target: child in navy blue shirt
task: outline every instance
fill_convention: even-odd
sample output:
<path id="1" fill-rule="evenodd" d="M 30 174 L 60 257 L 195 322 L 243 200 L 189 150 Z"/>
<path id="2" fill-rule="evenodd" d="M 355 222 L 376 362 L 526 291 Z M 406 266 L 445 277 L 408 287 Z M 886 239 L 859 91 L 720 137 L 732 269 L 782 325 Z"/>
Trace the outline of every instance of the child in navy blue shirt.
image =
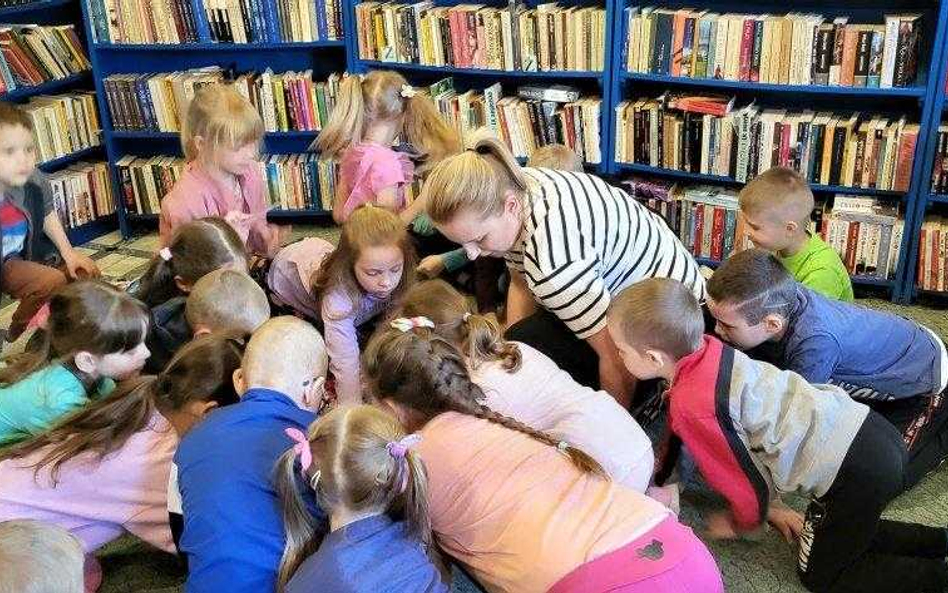
<path id="1" fill-rule="evenodd" d="M 367 406 L 337 408 L 310 426 L 308 436 L 292 427 L 286 431 L 297 443 L 279 460 L 277 472 L 287 536 L 287 543 L 279 574 L 278 591 L 286 593 L 309 593 L 315 591 L 331 591 L 335 593 L 447 593 L 447 589 L 425 551 L 431 531 L 428 513 L 426 472 L 423 463 L 411 447 L 422 438 L 418 435 L 406 435 L 397 420 L 379 409 Z M 308 512 L 299 491 L 299 483 L 309 484 L 329 516 L 329 530 Z"/>
<path id="2" fill-rule="evenodd" d="M 290 426 L 304 431 L 313 421 L 323 398 L 322 384 L 329 365 L 324 343 L 318 332 L 309 324 L 294 317 L 277 317 L 266 322 L 252 335 L 234 380 L 242 401 L 212 413 L 184 436 L 174 457 L 173 479 L 176 474 L 178 498 L 170 487 L 169 511 L 180 501 L 184 524 L 179 547 L 188 560 L 189 573 L 185 588 L 188 593 L 220 592 L 255 593 L 274 590 L 285 538 L 278 494 L 273 479 L 273 466 L 292 441 L 283 431 Z M 303 496 L 309 513 L 320 513 L 310 490 Z"/>
<path id="3" fill-rule="evenodd" d="M 845 389 L 852 398 L 864 402 L 887 418 L 900 432 L 910 456 L 905 475 L 905 488 L 911 487 L 948 456 L 948 406 L 945 402 L 948 360 L 943 342 L 929 329 L 905 318 L 853 304 L 829 299 L 797 283 L 774 256 L 762 250 L 752 249 L 735 255 L 722 264 L 708 284 L 709 308 L 717 321 L 716 332 L 725 340 L 781 368 L 796 372 L 812 383 L 832 383 Z"/>

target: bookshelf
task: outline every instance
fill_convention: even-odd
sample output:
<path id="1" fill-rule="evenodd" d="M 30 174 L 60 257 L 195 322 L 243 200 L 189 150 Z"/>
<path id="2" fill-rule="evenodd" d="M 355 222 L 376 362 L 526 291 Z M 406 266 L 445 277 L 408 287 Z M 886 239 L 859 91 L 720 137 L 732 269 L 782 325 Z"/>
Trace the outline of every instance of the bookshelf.
<path id="1" fill-rule="evenodd" d="M 107 96 L 103 80 L 112 74 L 145 74 L 185 70 L 218 65 L 230 74 L 238 75 L 248 72 L 261 72 L 269 68 L 276 72 L 312 70 L 314 80 L 325 80 L 330 73 L 346 71 L 350 67 L 348 45 L 345 39 L 279 43 L 269 42 L 235 43 L 215 42 L 201 0 L 187 0 L 195 17 L 197 41 L 193 43 L 132 44 L 96 41 L 89 44 L 97 94 L 102 97 Z M 182 156 L 177 132 L 131 131 L 116 130 L 106 100 L 99 101 L 105 148 L 111 168 L 119 228 L 126 238 L 139 226 L 156 226 L 158 215 L 127 212 L 122 197 L 122 187 L 115 164 L 124 156 Z M 294 132 L 269 132 L 265 135 L 262 150 L 266 154 L 293 154 L 305 152 L 319 133 L 312 131 Z M 269 218 L 284 221 L 324 222 L 331 219 L 331 213 L 323 210 L 301 209 L 284 211 L 270 210 Z M 95 39 L 89 0 L 81 0 L 87 38 Z M 344 32 L 349 12 L 343 9 L 342 15 Z"/>
<path id="2" fill-rule="evenodd" d="M 775 109 L 846 112 L 858 111 L 870 115 L 898 116 L 904 114 L 910 121 L 920 124 L 907 191 L 880 190 L 829 184 L 811 184 L 818 202 L 835 194 L 872 196 L 890 203 L 899 202 L 905 226 L 898 263 L 893 278 L 852 275 L 854 285 L 882 287 L 895 302 L 911 299 L 917 235 L 921 222 L 919 218 L 927 201 L 948 200 L 948 196 L 928 197 L 933 149 L 930 142 L 944 103 L 944 62 L 946 18 L 946 4 L 912 0 L 886 3 L 875 0 L 830 6 L 808 1 L 791 7 L 767 0 L 754 0 L 750 3 L 722 2 L 664 2 L 659 7 L 674 10 L 687 8 L 725 13 L 742 13 L 783 15 L 791 10 L 802 13 L 818 13 L 830 21 L 846 14 L 850 24 L 882 23 L 886 14 L 921 13 L 917 78 L 909 85 L 884 88 L 869 86 L 835 86 L 816 84 L 781 84 L 712 78 L 679 76 L 627 70 L 626 41 L 629 23 L 624 11 L 626 7 L 645 6 L 650 3 L 620 0 L 609 17 L 614 29 L 612 86 L 610 114 L 614 128 L 618 123 L 615 107 L 623 101 L 657 97 L 665 92 L 700 95 L 720 95 L 736 98 L 736 107 L 753 103 L 763 108 Z M 615 149 L 618 134 L 614 131 L 610 139 L 608 173 L 619 176 L 629 174 L 687 182 L 731 186 L 744 185 L 733 178 L 617 161 Z M 701 263 L 712 267 L 719 262 L 702 258 Z"/>
<path id="3" fill-rule="evenodd" d="M 88 54 L 88 44 L 82 24 L 82 15 L 78 0 L 37 0 L 29 3 L 0 8 L 0 23 L 50 25 L 73 24 Z M 62 78 L 51 80 L 37 85 L 22 87 L 0 94 L 0 100 L 15 103 L 25 103 L 35 97 L 58 94 L 76 90 L 89 90 L 92 85 L 92 71 L 85 71 Z M 103 161 L 105 156 L 100 137 L 100 144 L 78 150 L 69 154 L 38 163 L 38 168 L 45 173 L 54 173 L 84 161 Z M 70 228 L 66 226 L 67 235 L 73 245 L 80 245 L 109 232 L 117 228 L 116 216 L 111 213 L 84 224 Z"/>

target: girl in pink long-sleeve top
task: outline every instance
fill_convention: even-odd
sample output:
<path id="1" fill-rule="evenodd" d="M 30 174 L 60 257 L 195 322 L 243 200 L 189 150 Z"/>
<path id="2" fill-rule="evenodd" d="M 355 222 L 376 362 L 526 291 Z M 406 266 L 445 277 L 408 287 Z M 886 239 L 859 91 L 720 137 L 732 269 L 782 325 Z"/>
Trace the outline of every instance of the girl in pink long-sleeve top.
<path id="1" fill-rule="evenodd" d="M 181 136 L 183 150 L 188 163 L 182 176 L 161 202 L 159 229 L 161 247 L 167 246 L 175 229 L 181 225 L 192 220 L 212 216 L 222 217 L 233 226 L 247 246 L 248 252 L 269 258 L 278 250 L 289 228 L 270 224 L 266 220 L 267 204 L 266 187 L 257 157 L 259 145 L 264 133 L 264 125 L 254 107 L 232 87 L 225 85 L 211 85 L 199 91 L 189 104 Z"/>
<path id="2" fill-rule="evenodd" d="M 79 536 L 87 554 L 128 532 L 167 552 L 175 551 L 167 511 L 167 489 L 172 459 L 180 436 L 210 409 L 238 401 L 232 385 L 232 375 L 240 365 L 242 350 L 235 340 L 214 334 L 196 340 L 184 347 L 161 374 L 134 380 L 107 398 L 97 400 L 34 439 L 1 451 L 0 462 L 0 521 L 18 518 L 34 519 L 58 525 Z"/>

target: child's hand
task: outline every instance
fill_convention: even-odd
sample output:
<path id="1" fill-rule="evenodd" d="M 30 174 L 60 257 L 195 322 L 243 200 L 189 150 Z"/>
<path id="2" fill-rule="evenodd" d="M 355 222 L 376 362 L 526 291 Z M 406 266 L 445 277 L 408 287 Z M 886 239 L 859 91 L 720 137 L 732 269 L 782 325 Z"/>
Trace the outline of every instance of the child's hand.
<path id="1" fill-rule="evenodd" d="M 773 502 L 768 511 L 768 523 L 780 532 L 788 543 L 793 543 L 799 536 L 803 529 L 804 519 L 802 514 L 781 504 L 783 503 Z"/>
<path id="2" fill-rule="evenodd" d="M 431 255 L 424 258 L 419 264 L 417 270 L 419 274 L 427 278 L 437 278 L 445 270 L 444 261 L 442 255 Z"/>
<path id="3" fill-rule="evenodd" d="M 75 279 L 91 277 L 97 277 L 101 274 L 94 261 L 86 255 L 79 253 L 74 250 L 71 250 L 62 254 L 68 275 L 71 279 Z"/>
<path id="4" fill-rule="evenodd" d="M 705 535 L 711 539 L 719 540 L 724 539 L 737 539 L 739 535 L 730 512 L 724 511 L 718 511 L 710 514 L 705 521 Z"/>

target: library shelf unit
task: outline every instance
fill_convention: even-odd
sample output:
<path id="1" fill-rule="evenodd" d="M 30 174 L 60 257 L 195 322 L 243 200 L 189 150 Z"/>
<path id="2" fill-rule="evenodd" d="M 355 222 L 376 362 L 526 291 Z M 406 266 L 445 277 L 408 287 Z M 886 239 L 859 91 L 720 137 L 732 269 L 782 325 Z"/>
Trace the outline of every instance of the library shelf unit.
<path id="1" fill-rule="evenodd" d="M 314 80 L 324 80 L 333 72 L 341 73 L 350 69 L 348 45 L 344 39 L 308 42 L 264 43 L 232 43 L 214 42 L 201 0 L 190 0 L 197 27 L 198 42 L 174 44 L 115 44 L 103 42 L 90 42 L 89 47 L 97 94 L 104 99 L 99 102 L 105 147 L 113 180 L 118 224 L 123 236 L 128 237 L 139 226 L 156 227 L 158 215 L 127 212 L 122 197 L 122 187 L 115 163 L 126 155 L 146 157 L 163 155 L 182 156 L 178 132 L 128 131 L 116 130 L 110 114 L 103 79 L 114 74 L 149 74 L 220 65 L 228 74 L 237 75 L 252 71 L 261 72 L 270 67 L 275 73 L 312 70 Z M 306 152 L 319 133 L 314 131 L 266 132 L 262 150 L 268 154 L 293 154 Z M 267 218 L 290 222 L 331 222 L 331 212 L 317 209 L 271 210 Z M 94 40 L 88 0 L 82 0 L 86 37 Z M 348 10 L 343 9 L 343 32 L 347 31 Z"/>
<path id="2" fill-rule="evenodd" d="M 903 115 L 920 125 L 908 190 L 901 192 L 843 186 L 811 184 L 818 202 L 834 194 L 866 195 L 899 202 L 905 227 L 897 266 L 893 278 L 852 275 L 854 285 L 882 287 L 893 301 L 906 302 L 912 295 L 917 235 L 921 224 L 919 217 L 929 196 L 933 142 L 945 97 L 944 84 L 946 29 L 948 25 L 948 3 L 928 0 L 865 0 L 828 6 L 814 0 L 806 0 L 791 7 L 772 0 L 683 2 L 675 0 L 658 4 L 633 0 L 620 0 L 608 17 L 613 27 L 613 70 L 610 109 L 603 111 L 613 118 L 612 127 L 618 125 L 615 109 L 623 100 L 658 96 L 667 91 L 685 94 L 710 94 L 736 97 L 738 107 L 753 102 L 764 108 L 845 112 L 859 111 L 865 114 Z M 921 13 L 917 79 L 911 86 L 889 88 L 765 83 L 633 72 L 627 72 L 624 59 L 627 29 L 624 7 L 647 5 L 671 9 L 687 8 L 725 13 L 785 14 L 789 11 L 820 14 L 829 21 L 838 16 L 849 16 L 849 24 L 882 23 L 885 14 Z M 615 175 L 631 174 L 714 185 L 739 186 L 744 184 L 731 178 L 616 161 L 615 130 L 610 137 L 608 172 Z M 700 258 L 700 263 L 713 267 L 720 262 Z"/>
<path id="3" fill-rule="evenodd" d="M 81 0 L 38 0 L 29 3 L 0 8 L 0 24 L 29 24 L 50 25 L 73 24 L 89 55 L 89 43 L 85 33 L 80 5 Z M 0 101 L 16 103 L 24 103 L 33 97 L 62 93 L 77 90 L 91 90 L 94 71 L 89 70 L 61 78 L 52 80 L 36 85 L 18 88 L 5 93 L 0 93 Z M 79 226 L 65 229 L 72 245 L 80 245 L 114 230 L 117 226 L 115 214 L 109 214 Z M 100 144 L 37 164 L 38 168 L 45 173 L 53 173 L 84 160 L 97 161 L 105 161 L 104 145 L 100 136 Z"/>

